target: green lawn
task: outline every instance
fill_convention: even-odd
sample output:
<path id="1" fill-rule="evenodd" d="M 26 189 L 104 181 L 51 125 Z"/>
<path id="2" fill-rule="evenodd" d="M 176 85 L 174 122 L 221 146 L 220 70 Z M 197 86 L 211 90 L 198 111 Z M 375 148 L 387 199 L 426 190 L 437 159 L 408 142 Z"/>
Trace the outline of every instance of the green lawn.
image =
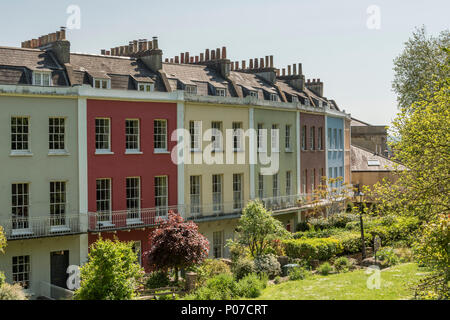
<path id="1" fill-rule="evenodd" d="M 258 299 L 273 300 L 392 300 L 413 299 L 413 292 L 410 285 L 427 273 L 419 268 L 413 263 L 406 263 L 381 271 L 381 276 L 380 289 L 369 289 L 367 286 L 367 280 L 371 275 L 366 274 L 364 269 L 346 273 L 336 274 L 325 276 L 315 275 L 303 280 L 285 282 L 277 285 L 271 285 L 266 288 Z"/>

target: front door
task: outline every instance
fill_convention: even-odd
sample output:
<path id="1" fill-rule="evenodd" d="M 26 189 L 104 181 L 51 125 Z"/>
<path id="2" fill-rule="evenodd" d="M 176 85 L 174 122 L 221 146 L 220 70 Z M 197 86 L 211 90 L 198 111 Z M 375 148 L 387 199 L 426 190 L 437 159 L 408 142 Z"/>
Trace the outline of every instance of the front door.
<path id="1" fill-rule="evenodd" d="M 65 251 L 61 251 L 51 252 L 51 284 L 63 288 L 67 288 L 66 282 L 68 277 L 67 270 L 69 266 L 69 251 L 67 250 Z"/>

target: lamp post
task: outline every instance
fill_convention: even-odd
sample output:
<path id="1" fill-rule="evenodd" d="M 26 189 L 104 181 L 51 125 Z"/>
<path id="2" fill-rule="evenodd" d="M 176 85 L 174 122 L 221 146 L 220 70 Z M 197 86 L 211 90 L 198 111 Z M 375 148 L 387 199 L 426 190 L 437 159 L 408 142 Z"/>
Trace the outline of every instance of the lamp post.
<path id="1" fill-rule="evenodd" d="M 364 234 L 363 217 L 363 207 L 364 193 L 361 192 L 358 184 L 358 189 L 354 196 L 357 203 L 358 203 L 360 219 L 361 240 L 362 242 L 362 259 L 364 260 L 366 257 L 366 251 Z"/>

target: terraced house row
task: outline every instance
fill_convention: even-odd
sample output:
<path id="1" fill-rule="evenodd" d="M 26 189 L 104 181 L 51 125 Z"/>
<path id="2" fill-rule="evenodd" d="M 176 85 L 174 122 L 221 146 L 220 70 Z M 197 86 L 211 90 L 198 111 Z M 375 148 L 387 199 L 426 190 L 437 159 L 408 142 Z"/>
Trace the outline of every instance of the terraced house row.
<path id="1" fill-rule="evenodd" d="M 21 283 L 37 296 L 49 284 L 65 288 L 68 265 L 81 265 L 86 261 L 89 247 L 99 237 L 133 241 L 143 264 L 142 255 L 148 248 L 148 235 L 171 210 L 198 224 L 201 232 L 210 240 L 210 257 L 227 257 L 226 239 L 233 238 L 236 225 L 247 200 L 259 198 L 290 231 L 294 231 L 308 209 L 305 200 L 321 182 L 321 176 L 341 177 L 350 182 L 350 115 L 340 110 L 336 103 L 323 95 L 323 84 L 319 79 L 305 80 L 300 63 L 280 70 L 274 67 L 272 56 L 240 62 L 227 60 L 226 48 L 210 50 L 193 57 L 188 51 L 174 58 L 164 58 L 157 39 L 132 41 L 126 45 L 102 51 L 100 55 L 72 53 L 63 28 L 58 32 L 23 42 L 21 48 L 0 47 L 0 225 L 4 228 L 8 241 L 6 254 L 0 256 L 0 270 L 6 271 L 7 281 Z"/>

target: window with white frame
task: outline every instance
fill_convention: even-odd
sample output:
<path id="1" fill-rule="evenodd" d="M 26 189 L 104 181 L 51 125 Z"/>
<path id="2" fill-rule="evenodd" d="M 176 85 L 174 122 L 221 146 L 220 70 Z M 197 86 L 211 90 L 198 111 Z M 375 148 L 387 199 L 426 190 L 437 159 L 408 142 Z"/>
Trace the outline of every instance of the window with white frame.
<path id="1" fill-rule="evenodd" d="M 127 219 L 133 220 L 134 219 L 140 219 L 141 203 L 141 184 L 140 177 L 127 177 L 126 180 L 126 197 L 127 215 Z"/>
<path id="2" fill-rule="evenodd" d="M 266 150 L 266 146 L 264 136 L 264 132 L 263 125 L 262 123 L 258 123 L 257 126 L 258 131 L 257 144 L 257 148 L 259 152 L 265 152 Z"/>
<path id="3" fill-rule="evenodd" d="M 108 79 L 94 79 L 93 82 L 93 86 L 94 88 L 103 89 L 109 89 L 110 87 L 110 80 Z"/>
<path id="4" fill-rule="evenodd" d="M 216 174 L 212 175 L 212 187 L 213 207 L 213 212 L 218 213 L 224 212 L 223 211 L 223 176 L 220 174 Z"/>
<path id="5" fill-rule="evenodd" d="M 291 189 L 292 184 L 292 180 L 291 180 L 292 178 L 291 171 L 287 171 L 286 174 L 286 195 L 288 196 L 292 194 L 292 187 Z"/>
<path id="6" fill-rule="evenodd" d="M 310 106 L 310 102 L 309 98 L 305 98 L 305 106 Z"/>
<path id="7" fill-rule="evenodd" d="M 313 126 L 311 127 L 310 128 L 310 133 L 309 137 L 310 141 L 310 150 L 315 150 L 315 127 Z"/>
<path id="8" fill-rule="evenodd" d="M 242 187 L 242 174 L 233 174 L 233 208 L 234 210 L 238 210 L 242 209 L 243 200 Z"/>
<path id="9" fill-rule="evenodd" d="M 311 193 L 313 193 L 315 189 L 315 169 L 311 169 L 311 176 L 310 183 L 311 189 Z"/>
<path id="10" fill-rule="evenodd" d="M 126 151 L 129 152 L 138 152 L 140 149 L 140 121 L 137 119 L 126 119 L 125 122 L 125 129 L 126 147 Z"/>
<path id="11" fill-rule="evenodd" d="M 29 254 L 24 256 L 13 256 L 12 259 L 12 273 L 13 283 L 16 284 L 16 283 L 21 285 L 24 289 L 28 289 L 30 287 L 31 269 L 30 258 Z"/>
<path id="12" fill-rule="evenodd" d="M 51 72 L 33 72 L 33 85 L 40 86 L 52 86 Z"/>
<path id="13" fill-rule="evenodd" d="M 278 174 L 274 174 L 272 180 L 273 183 L 272 188 L 273 197 L 278 197 L 280 195 L 279 184 L 278 178 Z"/>
<path id="14" fill-rule="evenodd" d="M 337 130 L 335 127 L 333 130 L 333 142 L 332 140 L 333 145 L 333 149 L 338 149 L 338 143 Z"/>
<path id="15" fill-rule="evenodd" d="M 203 122 L 199 121 L 190 121 L 189 123 L 190 141 L 191 147 L 191 151 L 197 151 L 201 150 L 202 128 L 201 123 Z"/>
<path id="16" fill-rule="evenodd" d="M 29 117 L 11 117 L 11 150 L 16 151 L 29 152 L 30 148 L 29 147 Z"/>
<path id="17" fill-rule="evenodd" d="M 135 253 L 137 258 L 137 261 L 141 267 L 142 265 L 142 250 L 141 241 L 134 241 L 132 245 L 132 249 L 134 253 Z"/>
<path id="18" fill-rule="evenodd" d="M 49 150 L 52 151 L 65 151 L 65 118 L 61 117 L 52 117 L 50 118 L 49 119 Z"/>
<path id="19" fill-rule="evenodd" d="M 222 88 L 217 88 L 215 89 L 216 93 L 216 96 L 220 96 L 225 97 L 226 95 L 226 89 Z"/>
<path id="20" fill-rule="evenodd" d="M 272 126 L 271 135 L 271 150 L 274 152 L 279 152 L 279 127 L 277 124 L 273 124 Z"/>
<path id="21" fill-rule="evenodd" d="M 264 175 L 260 174 L 258 176 L 258 195 L 259 199 L 263 199 L 264 197 Z"/>
<path id="22" fill-rule="evenodd" d="M 295 102 L 298 102 L 299 101 L 298 96 L 294 95 L 293 96 L 292 94 L 291 99 L 293 103 Z"/>
<path id="23" fill-rule="evenodd" d="M 110 150 L 110 119 L 108 118 L 96 118 L 95 121 L 95 131 L 96 135 L 95 136 L 96 152 L 109 152 Z"/>
<path id="24" fill-rule="evenodd" d="M 17 183 L 12 185 L 12 229 L 28 229 L 29 225 L 28 217 L 29 217 L 29 183 Z"/>
<path id="25" fill-rule="evenodd" d="M 185 92 L 189 94 L 197 94 L 197 86 L 195 85 L 186 85 L 185 88 Z"/>
<path id="26" fill-rule="evenodd" d="M 320 127 L 318 129 L 318 150 L 322 150 L 323 148 L 323 129 L 324 128 Z"/>
<path id="27" fill-rule="evenodd" d="M 108 178 L 96 179 L 96 198 L 97 218 L 99 222 L 106 222 L 111 221 L 111 179 Z"/>
<path id="28" fill-rule="evenodd" d="M 149 92 L 153 91 L 152 86 L 153 88 L 152 84 L 148 83 L 138 83 L 137 87 L 138 89 L 138 91 Z"/>
<path id="29" fill-rule="evenodd" d="M 339 138 L 339 149 L 343 149 L 343 142 L 342 129 L 339 129 L 338 140 Z"/>
<path id="30" fill-rule="evenodd" d="M 328 149 L 332 149 L 332 144 L 331 146 L 332 138 L 332 129 L 330 128 L 328 128 L 327 143 Z"/>
<path id="31" fill-rule="evenodd" d="M 211 124 L 212 134 L 211 141 L 212 139 L 212 150 L 215 151 L 221 151 L 222 147 L 222 122 L 217 121 L 213 121 Z"/>
<path id="32" fill-rule="evenodd" d="M 213 255 L 215 259 L 221 258 L 223 257 L 224 245 L 224 231 L 216 231 L 218 232 L 213 232 Z"/>
<path id="33" fill-rule="evenodd" d="M 249 94 L 251 97 L 258 98 L 259 94 L 258 96 L 258 91 L 249 91 Z"/>
<path id="34" fill-rule="evenodd" d="M 166 176 L 158 176 L 154 178 L 155 198 L 155 203 L 156 211 L 158 216 L 166 216 L 168 213 L 168 177 Z"/>
<path id="35" fill-rule="evenodd" d="M 270 101 L 278 101 L 278 95 L 274 93 L 270 93 L 269 95 L 270 99 Z"/>
<path id="36" fill-rule="evenodd" d="M 243 135 L 242 122 L 234 122 L 232 123 L 233 135 L 233 150 L 236 151 L 241 151 L 243 148 Z"/>
<path id="37" fill-rule="evenodd" d="M 201 212 L 201 176 L 190 176 L 190 202 L 191 214 L 200 214 Z"/>
<path id="38" fill-rule="evenodd" d="M 167 151 L 167 120 L 161 119 L 163 120 L 159 119 L 158 120 L 154 120 L 154 150 L 157 151 Z"/>
<path id="39" fill-rule="evenodd" d="M 291 151 L 291 125 L 286 125 L 285 130 L 285 150 L 287 151 Z"/>
<path id="40" fill-rule="evenodd" d="M 302 126 L 301 137 L 302 139 L 301 144 L 301 148 L 302 150 L 306 150 L 306 144 L 307 140 L 306 133 L 307 129 L 306 126 Z"/>
<path id="41" fill-rule="evenodd" d="M 67 204 L 66 193 L 66 181 L 50 181 L 50 218 L 51 226 L 65 226 L 66 224 L 65 218 Z"/>

